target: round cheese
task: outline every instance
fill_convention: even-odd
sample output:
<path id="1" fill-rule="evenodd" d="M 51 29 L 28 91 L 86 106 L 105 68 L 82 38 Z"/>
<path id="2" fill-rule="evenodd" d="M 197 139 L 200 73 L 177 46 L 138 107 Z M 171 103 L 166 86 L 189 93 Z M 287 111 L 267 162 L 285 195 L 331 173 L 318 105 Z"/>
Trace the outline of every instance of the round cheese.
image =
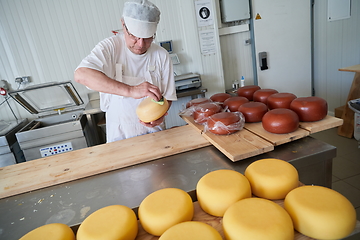
<path id="1" fill-rule="evenodd" d="M 44 225 L 33 230 L 28 233 L 19 239 L 20 240 L 75 240 L 75 236 L 71 228 L 68 226 L 64 224 L 60 223 L 53 223 L 45 225 Z"/>
<path id="2" fill-rule="evenodd" d="M 290 133 L 296 131 L 299 127 L 299 118 L 298 116 L 293 110 L 284 108 L 276 108 L 278 109 L 273 109 L 267 112 L 263 115 L 262 122 L 262 127 L 267 131 L 271 133 L 280 134 L 285 134 Z"/>
<path id="3" fill-rule="evenodd" d="M 342 195 L 334 190 L 325 187 L 317 186 L 302 186 L 291 191 L 286 197 L 284 201 L 284 207 L 293 219 L 295 229 L 301 233 L 312 238 L 321 239 L 341 239 L 346 237 L 355 229 L 356 221 L 356 212 L 350 201 Z"/>
<path id="4" fill-rule="evenodd" d="M 298 173 L 295 167 L 289 163 L 285 161 L 277 159 L 262 159 L 252 163 L 247 167 L 245 171 L 245 175 L 249 181 L 251 186 L 252 192 L 256 196 L 264 198 L 273 200 L 280 199 L 284 199 L 287 194 L 293 189 L 299 186 L 299 180 Z"/>
<path id="5" fill-rule="evenodd" d="M 238 172 L 233 170 L 222 169 L 211 172 L 203 176 L 198 182 L 196 188 L 197 199 L 202 210 L 211 215 L 215 216 L 222 217 L 223 215 L 230 205 L 242 199 L 251 197 L 251 188 L 249 182 L 245 176 Z"/>
<path id="6" fill-rule="evenodd" d="M 128 240 L 135 239 L 137 235 L 138 229 L 138 224 L 136 216 L 133 210 L 126 206 L 120 205 L 112 205 L 100 209 L 94 212 L 87 217 L 80 225 L 76 236 L 78 240 L 97 240 L 101 239 L 112 240 Z"/>
<path id="7" fill-rule="evenodd" d="M 169 108 L 169 103 L 164 97 L 162 101 L 157 102 L 152 99 L 153 98 L 147 97 L 139 104 L 136 110 L 137 115 L 140 120 L 146 123 L 148 123 L 156 120 L 160 118 L 167 112 Z"/>
<path id="8" fill-rule="evenodd" d="M 145 231 L 153 235 L 158 236 L 162 234 L 168 229 L 173 226 L 179 223 L 192 220 L 194 213 L 194 208 L 192 200 L 189 194 L 184 191 L 180 189 L 174 188 L 166 188 L 154 192 L 148 195 L 141 203 L 138 210 L 138 214 L 140 222 Z"/>
<path id="9" fill-rule="evenodd" d="M 269 200 L 260 198 L 247 198 L 237 202 L 228 208 L 223 217 L 223 226 L 224 234 L 226 239 L 237 240 L 294 240 L 294 232 L 292 220 L 287 212 L 279 205 Z"/>
<path id="10" fill-rule="evenodd" d="M 222 238 L 220 234 L 216 229 L 209 225 L 205 223 L 196 221 L 190 221 L 186 222 L 183 222 L 175 225 L 164 232 L 159 239 L 160 240 L 185 240 L 183 239 L 190 240 L 222 240 Z"/>

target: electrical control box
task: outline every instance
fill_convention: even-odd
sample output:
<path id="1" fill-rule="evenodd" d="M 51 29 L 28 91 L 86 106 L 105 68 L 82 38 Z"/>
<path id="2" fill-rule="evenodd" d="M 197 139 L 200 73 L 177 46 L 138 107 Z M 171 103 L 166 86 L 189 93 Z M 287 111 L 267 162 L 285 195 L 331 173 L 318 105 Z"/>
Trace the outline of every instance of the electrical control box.
<path id="1" fill-rule="evenodd" d="M 40 151 L 41 157 L 45 157 L 53 155 L 62 153 L 67 152 L 74 150 L 71 142 L 65 142 L 67 143 L 58 144 L 45 147 L 41 148 L 40 147 Z"/>
<path id="2" fill-rule="evenodd" d="M 224 23 L 237 21 L 249 19 L 250 17 L 250 13 L 249 0 L 220 0 L 220 5 L 222 22 Z"/>

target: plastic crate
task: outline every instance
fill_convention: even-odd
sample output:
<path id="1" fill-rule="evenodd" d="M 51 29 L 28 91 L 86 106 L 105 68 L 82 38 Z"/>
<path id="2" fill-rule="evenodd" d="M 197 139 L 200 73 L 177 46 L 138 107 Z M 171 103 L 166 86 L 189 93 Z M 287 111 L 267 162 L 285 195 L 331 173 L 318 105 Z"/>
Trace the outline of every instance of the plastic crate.
<path id="1" fill-rule="evenodd" d="M 355 114 L 354 115 L 354 137 L 358 142 L 359 143 L 358 148 L 360 148 L 360 98 L 358 99 L 350 100 L 348 103 L 349 108 L 353 110 Z"/>

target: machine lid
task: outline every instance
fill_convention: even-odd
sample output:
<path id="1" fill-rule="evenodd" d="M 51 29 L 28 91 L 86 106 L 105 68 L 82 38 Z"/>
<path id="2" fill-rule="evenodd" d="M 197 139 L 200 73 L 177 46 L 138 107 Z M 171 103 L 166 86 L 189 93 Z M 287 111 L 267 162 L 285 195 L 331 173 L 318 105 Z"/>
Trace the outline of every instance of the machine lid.
<path id="1" fill-rule="evenodd" d="M 80 96 L 70 81 L 65 82 L 55 82 L 42 84 L 30 86 L 26 88 L 19 90 L 9 92 L 8 94 L 16 101 L 28 111 L 33 114 L 45 113 L 46 112 L 61 111 L 65 109 L 77 107 L 84 103 Z"/>

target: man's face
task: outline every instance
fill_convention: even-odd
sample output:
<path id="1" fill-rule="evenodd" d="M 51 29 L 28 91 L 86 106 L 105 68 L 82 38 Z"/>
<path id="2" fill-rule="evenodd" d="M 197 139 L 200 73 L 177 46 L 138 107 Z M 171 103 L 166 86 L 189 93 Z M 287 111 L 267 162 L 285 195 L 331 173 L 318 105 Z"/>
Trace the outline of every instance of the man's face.
<path id="1" fill-rule="evenodd" d="M 154 38 L 153 37 L 147 38 L 139 38 L 131 34 L 128 30 L 125 24 L 122 22 L 125 39 L 126 44 L 129 50 L 135 54 L 136 54 L 140 55 L 145 53 L 149 48 Z"/>

